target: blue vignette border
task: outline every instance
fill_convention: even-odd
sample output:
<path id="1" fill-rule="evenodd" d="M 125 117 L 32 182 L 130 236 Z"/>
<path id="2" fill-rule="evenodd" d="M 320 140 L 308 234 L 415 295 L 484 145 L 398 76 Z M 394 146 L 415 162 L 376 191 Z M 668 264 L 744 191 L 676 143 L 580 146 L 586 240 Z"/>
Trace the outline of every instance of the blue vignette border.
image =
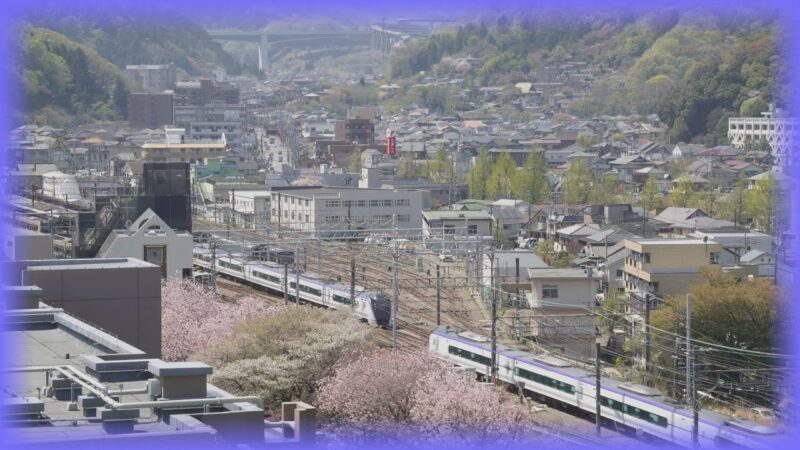
<path id="1" fill-rule="evenodd" d="M 0 156 L 9 159 L 6 136 L 12 125 L 12 110 L 23 102 L 20 87 L 13 84 L 12 72 L 20 64 L 15 24 L 32 12 L 44 12 L 60 15 L 75 11 L 98 11 L 123 14 L 151 13 L 165 8 L 169 11 L 184 14 L 190 19 L 213 16 L 214 12 L 231 8 L 261 8 L 265 6 L 271 10 L 301 15 L 311 12 L 319 18 L 328 14 L 340 16 L 352 11 L 368 12 L 389 17 L 427 11 L 434 7 L 439 11 L 446 11 L 450 6 L 461 12 L 472 10 L 485 13 L 508 12 L 540 7 L 561 8 L 567 13 L 579 14 L 598 11 L 634 9 L 644 11 L 650 8 L 674 7 L 687 9 L 702 6 L 725 12 L 738 6 L 778 12 L 784 23 L 783 55 L 789 60 L 789 82 L 792 87 L 800 86 L 800 72 L 797 68 L 800 61 L 800 34 L 793 25 L 800 23 L 800 3 L 789 0 L 762 0 L 755 4 L 745 0 L 723 1 L 716 0 L 644 1 L 607 0 L 601 4 L 591 0 L 550 0 L 530 1 L 496 0 L 491 2 L 472 0 L 443 0 L 439 2 L 408 0 L 389 3 L 361 0 L 307 0 L 270 2 L 251 0 L 230 0 L 224 3 L 210 0 L 171 0 L 167 2 L 122 0 L 110 2 L 99 0 L 58 1 L 54 0 L 7 0 L 0 9 L 0 29 L 3 34 L 0 44 L 0 59 L 6 62 L 4 70 L 0 71 L 0 129 L 4 134 L 0 141 Z M 781 288 L 786 296 L 786 312 L 791 319 L 781 336 L 789 353 L 796 355 L 800 346 L 800 334 L 793 329 L 800 321 L 800 307 L 795 303 L 800 297 L 794 290 L 794 275 L 787 271 L 779 274 Z M 800 205 L 795 192 L 781 218 L 788 223 L 785 233 L 797 237 L 800 229 Z M 0 367 L 10 367 L 16 351 L 2 333 L 0 337 Z M 800 89 L 790 89 L 791 100 L 787 101 L 794 117 L 800 116 Z M 788 429 L 785 444 L 779 448 L 794 448 L 793 444 L 800 435 L 797 428 Z M 785 251 L 791 255 L 797 255 L 800 248 L 800 239 L 790 239 Z M 0 443 L 9 441 L 14 432 L 0 425 Z M 9 275 L 5 267 L 0 272 L 0 284 L 9 284 Z M 790 169 L 794 179 L 800 179 L 800 165 L 795 165 Z M 791 401 L 796 410 L 798 391 L 791 391 Z M 0 222 L 0 230 L 5 237 L 8 225 L 4 220 Z M 790 370 L 792 381 L 800 380 L 800 375 Z M 59 445 L 59 448 L 88 448 L 80 445 L 71 446 Z M 170 444 L 164 448 L 181 448 L 181 445 Z M 0 208 L 6 208 L 7 204 L 0 200 Z M 0 371 L 0 387 L 5 375 Z M 362 448 L 377 448 L 367 445 Z"/>

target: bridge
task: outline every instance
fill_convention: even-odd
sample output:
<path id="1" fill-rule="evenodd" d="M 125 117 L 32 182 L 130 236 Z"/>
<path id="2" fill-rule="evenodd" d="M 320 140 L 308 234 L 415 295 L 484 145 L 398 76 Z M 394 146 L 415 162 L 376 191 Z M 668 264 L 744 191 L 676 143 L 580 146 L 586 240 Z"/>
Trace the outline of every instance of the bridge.
<path id="1" fill-rule="evenodd" d="M 270 61 L 269 56 L 276 47 L 307 46 L 311 45 L 321 47 L 340 45 L 369 46 L 382 52 L 387 55 L 396 43 L 406 40 L 413 36 L 426 36 L 431 34 L 434 24 L 451 21 L 446 19 L 429 19 L 404 18 L 396 20 L 394 24 L 388 25 L 383 23 L 370 25 L 368 30 L 296 31 L 209 31 L 209 35 L 215 40 L 222 41 L 251 42 L 258 45 L 258 64 L 259 70 L 265 70 L 269 65 Z M 419 26 L 420 23 L 428 25 Z"/>

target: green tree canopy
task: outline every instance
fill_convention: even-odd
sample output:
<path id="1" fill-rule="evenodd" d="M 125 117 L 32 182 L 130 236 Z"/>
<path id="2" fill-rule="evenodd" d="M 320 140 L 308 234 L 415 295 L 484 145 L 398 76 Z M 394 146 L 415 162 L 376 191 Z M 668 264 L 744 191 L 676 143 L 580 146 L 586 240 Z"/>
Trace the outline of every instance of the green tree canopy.
<path id="1" fill-rule="evenodd" d="M 572 205 L 588 203 L 591 192 L 594 177 L 588 165 L 587 161 L 581 158 L 573 160 L 570 167 L 567 171 L 564 181 L 563 186 L 566 202 Z"/>
<path id="2" fill-rule="evenodd" d="M 493 162 L 487 151 L 483 148 L 479 153 L 474 165 L 469 172 L 467 178 L 468 185 L 469 187 L 470 197 L 477 199 L 486 199 L 487 195 L 487 181 L 492 172 Z"/>
<path id="3" fill-rule="evenodd" d="M 524 200 L 532 204 L 540 203 L 546 197 L 550 186 L 546 176 L 546 164 L 543 154 L 538 151 L 531 151 L 527 157 L 525 163 L 521 169 L 516 171 L 512 184 L 513 186 L 513 197 Z"/>
<path id="4" fill-rule="evenodd" d="M 512 188 L 513 180 L 517 171 L 517 166 L 515 162 L 508 152 L 502 152 L 495 163 L 493 167 L 487 183 L 487 193 L 489 197 L 494 198 L 510 197 L 513 191 Z"/>

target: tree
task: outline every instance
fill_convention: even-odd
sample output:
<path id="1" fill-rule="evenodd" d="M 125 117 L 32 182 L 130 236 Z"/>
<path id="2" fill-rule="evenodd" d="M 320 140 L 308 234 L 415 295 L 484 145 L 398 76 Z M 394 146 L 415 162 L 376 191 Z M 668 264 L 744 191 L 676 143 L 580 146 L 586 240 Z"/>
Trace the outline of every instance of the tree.
<path id="1" fill-rule="evenodd" d="M 649 175 L 642 189 L 640 200 L 640 205 L 646 214 L 650 211 L 661 207 L 661 200 L 655 180 L 655 176 Z"/>
<path id="2" fill-rule="evenodd" d="M 563 187 L 565 194 L 565 199 L 568 204 L 574 205 L 587 203 L 588 201 L 594 177 L 585 159 L 579 158 L 571 160 L 570 167 L 566 173 Z"/>
<path id="3" fill-rule="evenodd" d="M 128 96 L 129 92 L 124 82 L 121 78 L 118 78 L 116 82 L 115 87 L 113 93 L 113 100 L 116 111 L 119 117 L 127 118 L 127 112 Z"/>
<path id="4" fill-rule="evenodd" d="M 204 286 L 188 279 L 170 278 L 162 284 L 161 295 L 162 321 L 162 358 L 171 361 L 181 361 L 205 351 L 231 336 L 235 327 L 249 318 L 270 316 L 279 312 L 281 308 L 266 306 L 264 302 L 252 297 L 244 297 L 235 302 L 227 301 Z"/>
<path id="5" fill-rule="evenodd" d="M 210 380 L 221 388 L 240 395 L 257 395 L 263 398 L 269 408 L 279 409 L 281 401 L 297 400 L 312 401 L 317 388 L 318 381 L 333 374 L 333 368 L 354 358 L 361 352 L 374 349 L 373 329 L 359 322 L 349 312 L 291 307 L 269 316 L 258 317 L 239 324 L 231 335 L 222 342 L 198 356 L 216 368 Z"/>
<path id="6" fill-rule="evenodd" d="M 525 200 L 531 204 L 536 204 L 542 201 L 546 197 L 549 186 L 546 176 L 546 164 L 543 156 L 541 152 L 534 151 L 529 153 L 522 168 L 515 173 L 512 184 L 514 197 Z"/>
<path id="7" fill-rule="evenodd" d="M 414 161 L 414 157 L 412 152 L 404 152 L 401 158 L 401 161 L 397 171 L 397 176 L 400 178 L 414 178 L 419 175 L 419 171 L 416 166 Z"/>
<path id="8" fill-rule="evenodd" d="M 512 183 L 517 171 L 517 166 L 515 162 L 508 152 L 501 152 L 493 167 L 487 183 L 487 193 L 490 198 L 510 197 L 512 193 Z"/>
<path id="9" fill-rule="evenodd" d="M 429 161 L 424 168 L 423 173 L 430 182 L 437 183 L 448 183 L 454 175 L 452 162 L 450 160 L 444 147 L 440 147 L 437 151 L 433 160 Z"/>
<path id="10" fill-rule="evenodd" d="M 377 351 L 337 368 L 335 374 L 320 381 L 317 405 L 331 420 L 334 426 L 347 430 L 347 436 L 369 438 L 373 442 L 377 439 L 398 439 L 429 443 L 439 441 L 452 445 L 453 441 L 484 444 L 518 438 L 531 423 L 526 409 L 514 401 L 505 400 L 495 386 L 483 386 L 464 375 L 451 370 L 448 365 L 429 353 L 396 353 L 388 351 Z"/>
<path id="11" fill-rule="evenodd" d="M 350 157 L 348 168 L 348 172 L 353 173 L 360 173 L 362 168 L 362 164 L 361 151 L 354 150 Z"/>
<path id="12" fill-rule="evenodd" d="M 469 172 L 467 179 L 470 195 L 470 197 L 477 199 L 485 199 L 487 196 L 487 181 L 492 172 L 493 161 L 486 150 L 482 149 L 479 153 L 474 165 Z"/>
<path id="13" fill-rule="evenodd" d="M 761 117 L 761 113 L 767 111 L 768 107 L 767 103 L 759 96 L 744 100 L 740 106 L 739 113 L 741 117 Z"/>
<path id="14" fill-rule="evenodd" d="M 694 186 L 689 177 L 685 176 L 679 180 L 672 192 L 672 205 L 679 207 L 685 207 L 689 206 L 693 199 L 695 193 Z"/>
<path id="15" fill-rule="evenodd" d="M 757 181 L 755 187 L 746 193 L 744 201 L 744 209 L 747 215 L 752 218 L 754 223 L 757 228 L 767 233 L 771 233 L 773 229 L 775 210 L 775 179 L 770 173 L 767 178 Z"/>

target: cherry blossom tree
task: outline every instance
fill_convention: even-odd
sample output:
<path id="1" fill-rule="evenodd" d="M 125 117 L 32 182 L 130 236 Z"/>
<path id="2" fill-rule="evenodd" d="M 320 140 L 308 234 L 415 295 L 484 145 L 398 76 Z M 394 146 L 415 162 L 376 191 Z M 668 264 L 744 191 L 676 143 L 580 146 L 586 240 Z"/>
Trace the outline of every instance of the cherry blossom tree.
<path id="1" fill-rule="evenodd" d="M 162 284 L 161 300 L 162 314 L 162 359 L 173 361 L 185 360 L 220 343 L 233 334 L 236 325 L 254 317 L 275 315 L 284 308 L 271 306 L 256 298 L 246 297 L 233 301 L 227 301 L 201 284 L 188 279 L 170 278 Z"/>
<path id="2" fill-rule="evenodd" d="M 211 382 L 235 394 L 258 395 L 264 399 L 267 408 L 277 409 L 282 401 L 301 400 L 313 403 L 319 380 L 333 374 L 333 368 L 355 358 L 361 352 L 374 349 L 373 328 L 361 323 L 350 314 L 340 311 L 299 307 L 290 307 L 274 315 L 251 319 L 237 326 L 235 332 L 218 345 L 209 348 L 198 357 L 215 367 Z"/>
<path id="3" fill-rule="evenodd" d="M 318 406 L 331 422 L 331 430 L 345 439 L 364 440 L 382 445 L 439 445 L 443 443 L 465 445 L 479 445 L 517 442 L 528 433 L 537 435 L 528 410 L 505 395 L 496 386 L 477 383 L 473 377 L 457 371 L 430 353 L 394 353 L 386 351 L 377 351 L 360 357 L 356 360 L 337 369 L 334 375 L 321 381 L 317 401 Z"/>

